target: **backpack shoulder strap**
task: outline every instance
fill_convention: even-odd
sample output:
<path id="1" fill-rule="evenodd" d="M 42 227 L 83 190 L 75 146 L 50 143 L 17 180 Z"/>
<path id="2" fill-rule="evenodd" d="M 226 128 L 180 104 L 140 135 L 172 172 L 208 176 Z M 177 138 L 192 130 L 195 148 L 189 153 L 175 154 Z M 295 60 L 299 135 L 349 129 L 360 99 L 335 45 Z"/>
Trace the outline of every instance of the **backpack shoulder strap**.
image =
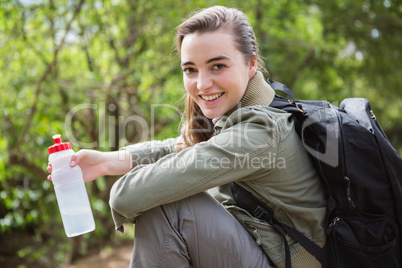
<path id="1" fill-rule="evenodd" d="M 279 91 L 284 92 L 295 104 L 295 99 L 293 94 L 291 90 L 285 85 L 279 82 L 275 81 L 270 78 L 267 79 L 267 80 L 270 85 L 275 91 Z"/>
<path id="2" fill-rule="evenodd" d="M 270 106 L 275 108 L 284 110 L 300 116 L 303 116 L 304 112 L 302 109 L 301 105 L 297 103 L 291 90 L 285 85 L 281 83 L 268 78 L 268 82 L 272 88 L 276 91 L 280 91 L 285 93 L 288 97 L 288 99 L 276 94 Z"/>
<path id="3" fill-rule="evenodd" d="M 273 228 L 282 235 L 284 241 L 285 247 L 285 258 L 286 268 L 290 268 L 291 266 L 290 249 L 286 237 L 286 232 L 290 235 L 297 241 L 319 261 L 322 263 L 323 267 L 327 267 L 327 258 L 326 247 L 322 248 L 317 245 L 297 230 L 290 226 L 280 222 L 275 219 L 273 213 L 273 209 L 257 198 L 251 193 L 245 189 L 235 182 L 231 182 L 230 185 L 233 196 L 237 204 L 242 208 L 246 210 L 253 216 L 259 219 L 270 223 Z"/>

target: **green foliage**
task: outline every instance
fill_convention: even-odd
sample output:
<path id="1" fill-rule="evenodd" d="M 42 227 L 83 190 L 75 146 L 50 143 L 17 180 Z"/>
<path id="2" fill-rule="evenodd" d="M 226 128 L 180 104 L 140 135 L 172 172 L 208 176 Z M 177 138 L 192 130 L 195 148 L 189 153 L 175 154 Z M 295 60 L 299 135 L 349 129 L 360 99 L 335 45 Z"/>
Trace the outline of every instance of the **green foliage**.
<path id="1" fill-rule="evenodd" d="M 46 180 L 47 149 L 52 143 L 51 135 L 58 133 L 71 142 L 75 151 L 84 148 L 106 151 L 115 150 L 124 145 L 150 139 L 161 139 L 177 135 L 182 110 L 184 89 L 179 61 L 174 49 L 174 28 L 193 10 L 214 5 L 225 5 L 240 8 L 247 14 L 255 30 L 266 65 L 272 78 L 289 85 L 299 99 L 326 99 L 337 104 L 345 97 L 368 97 L 380 122 L 394 146 L 402 153 L 402 119 L 399 111 L 402 106 L 401 90 L 402 58 L 402 4 L 390 0 L 340 1 L 336 0 L 322 1 L 309 0 L 299 1 L 269 0 L 231 1 L 158 1 L 130 0 L 44 1 L 13 0 L 0 2 L 0 231 L 0 238 L 6 234 L 24 232 L 31 236 L 35 244 L 22 246 L 16 250 L 18 257 L 37 263 L 41 258 L 47 260 L 42 266 L 49 266 L 66 261 L 69 251 L 76 249 L 64 235 L 52 184 Z M 87 185 L 96 219 L 96 231 L 81 238 L 81 244 L 94 245 L 114 235 L 108 203 L 108 193 L 115 178 L 103 178 Z"/>

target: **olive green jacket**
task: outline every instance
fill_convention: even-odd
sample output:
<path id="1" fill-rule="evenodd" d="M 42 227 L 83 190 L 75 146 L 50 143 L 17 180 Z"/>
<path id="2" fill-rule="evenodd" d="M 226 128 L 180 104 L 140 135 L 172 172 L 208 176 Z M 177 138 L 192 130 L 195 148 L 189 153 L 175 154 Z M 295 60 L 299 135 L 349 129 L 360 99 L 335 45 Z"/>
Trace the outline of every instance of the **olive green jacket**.
<path id="1" fill-rule="evenodd" d="M 262 74 L 258 73 L 251 81 L 239 105 L 215 123 L 215 135 L 208 141 L 200 143 L 176 153 L 173 147 L 181 138 L 146 142 L 124 147 L 131 152 L 134 168 L 115 183 L 111 190 L 110 203 L 116 228 L 121 231 L 124 222 L 133 222 L 143 212 L 158 206 L 188 197 L 203 191 L 207 191 L 225 206 L 250 233 L 262 247 L 277 267 L 284 267 L 285 260 L 282 237 L 267 223 L 254 218 L 246 211 L 236 206 L 228 184 L 234 180 L 273 208 L 275 217 L 280 221 L 294 227 L 321 246 L 325 245 L 325 233 L 322 225 L 325 217 L 325 200 L 321 183 L 294 129 L 290 114 L 267 106 L 271 103 L 273 96 L 273 89 L 265 82 Z M 319 263 L 302 247 L 290 237 L 288 237 L 292 258 L 292 267 L 320 267 Z"/>

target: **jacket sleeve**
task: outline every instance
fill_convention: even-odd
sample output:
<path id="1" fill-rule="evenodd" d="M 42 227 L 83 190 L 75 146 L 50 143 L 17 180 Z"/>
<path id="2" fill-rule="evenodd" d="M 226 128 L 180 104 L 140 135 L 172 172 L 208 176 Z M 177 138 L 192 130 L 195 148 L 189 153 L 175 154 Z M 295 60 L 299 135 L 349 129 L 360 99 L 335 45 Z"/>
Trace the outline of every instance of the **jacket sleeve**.
<path id="1" fill-rule="evenodd" d="M 176 138 L 172 138 L 160 141 L 154 140 L 156 141 L 148 141 L 136 144 L 126 146 L 121 148 L 121 150 L 125 150 L 129 151 L 132 157 L 132 166 L 135 167 L 139 165 L 150 164 L 154 163 L 158 160 L 166 155 L 170 154 L 175 152 L 175 145 L 181 140 L 181 136 Z"/>
<path id="2" fill-rule="evenodd" d="M 171 153 L 159 158 L 155 163 L 144 165 L 138 165 L 128 173 L 119 179 L 112 187 L 109 201 L 116 228 L 119 230 L 124 222 L 134 222 L 136 217 L 143 212 L 158 206 L 179 200 L 217 186 L 226 184 L 232 181 L 241 180 L 247 180 L 248 176 L 255 179 L 256 173 L 268 173 L 278 146 L 274 146 L 280 141 L 280 127 L 274 119 L 257 110 L 247 109 L 244 114 L 236 116 L 245 120 L 227 120 L 230 125 L 225 127 L 220 133 L 209 140 L 183 150 L 178 153 Z"/>

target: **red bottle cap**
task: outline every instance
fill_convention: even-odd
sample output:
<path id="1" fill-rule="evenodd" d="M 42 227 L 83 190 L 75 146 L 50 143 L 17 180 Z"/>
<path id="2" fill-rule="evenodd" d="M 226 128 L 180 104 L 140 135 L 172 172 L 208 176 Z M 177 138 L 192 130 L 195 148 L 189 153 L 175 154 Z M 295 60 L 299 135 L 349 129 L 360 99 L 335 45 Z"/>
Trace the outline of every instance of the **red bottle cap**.
<path id="1" fill-rule="evenodd" d="M 61 135 L 59 134 L 57 134 L 52 137 L 54 140 L 54 142 L 55 144 L 49 147 L 48 146 L 48 150 L 49 154 L 55 153 L 61 151 L 71 149 L 71 145 L 69 142 L 63 143 L 62 144 Z"/>

